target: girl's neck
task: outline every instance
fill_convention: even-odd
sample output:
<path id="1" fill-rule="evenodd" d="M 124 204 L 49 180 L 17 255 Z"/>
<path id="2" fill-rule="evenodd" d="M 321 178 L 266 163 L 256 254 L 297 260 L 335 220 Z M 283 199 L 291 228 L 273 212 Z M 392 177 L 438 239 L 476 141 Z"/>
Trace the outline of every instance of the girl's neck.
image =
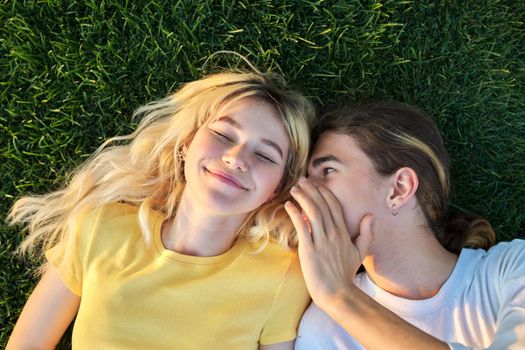
<path id="1" fill-rule="evenodd" d="M 456 264 L 458 256 L 444 249 L 435 237 L 432 231 L 416 226 L 418 230 L 410 231 L 388 232 L 381 237 L 384 241 L 375 243 L 372 253 L 366 257 L 363 263 L 369 276 L 375 284 L 384 290 L 394 295 L 408 299 L 426 299 L 436 295 L 450 276 Z"/>
<path id="2" fill-rule="evenodd" d="M 165 222 L 162 228 L 162 241 L 165 248 L 182 254 L 196 256 L 214 256 L 222 254 L 231 248 L 235 241 L 237 232 L 246 217 L 246 214 L 226 216 L 207 212 L 202 206 L 198 206 L 193 202 L 185 199 L 183 195 L 176 212 L 175 217 Z"/>

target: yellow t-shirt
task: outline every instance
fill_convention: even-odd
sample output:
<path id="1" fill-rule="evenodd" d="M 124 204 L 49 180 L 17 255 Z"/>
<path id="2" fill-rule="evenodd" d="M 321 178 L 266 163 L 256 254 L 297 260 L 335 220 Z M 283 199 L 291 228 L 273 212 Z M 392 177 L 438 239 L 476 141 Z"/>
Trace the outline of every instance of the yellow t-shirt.
<path id="1" fill-rule="evenodd" d="M 152 245 L 147 247 L 138 224 L 138 208 L 127 204 L 113 204 L 94 210 L 83 219 L 76 233 L 70 261 L 62 260 L 63 252 L 57 247 L 45 253 L 48 259 L 57 268 L 64 282 L 72 292 L 82 297 L 74 327 L 72 343 L 75 349 L 257 349 L 259 344 L 270 344 L 295 339 L 298 321 L 310 300 L 301 273 L 296 253 L 283 250 L 276 243 L 270 243 L 263 251 L 254 254 L 255 245 L 240 240 L 224 254 L 212 257 L 199 257 L 183 255 L 165 249 L 161 241 L 160 230 L 163 219 L 162 214 L 151 212 L 153 239 Z"/>

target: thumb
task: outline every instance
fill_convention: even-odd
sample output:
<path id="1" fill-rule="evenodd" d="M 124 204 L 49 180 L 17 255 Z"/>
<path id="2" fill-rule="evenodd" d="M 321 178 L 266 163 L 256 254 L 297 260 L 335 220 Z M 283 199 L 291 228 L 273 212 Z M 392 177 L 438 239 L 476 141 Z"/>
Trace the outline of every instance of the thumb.
<path id="1" fill-rule="evenodd" d="M 374 219 L 373 215 L 368 214 L 363 217 L 360 223 L 360 234 L 356 238 L 354 243 L 358 251 L 361 262 L 363 261 L 369 249 L 374 237 L 372 227 Z"/>

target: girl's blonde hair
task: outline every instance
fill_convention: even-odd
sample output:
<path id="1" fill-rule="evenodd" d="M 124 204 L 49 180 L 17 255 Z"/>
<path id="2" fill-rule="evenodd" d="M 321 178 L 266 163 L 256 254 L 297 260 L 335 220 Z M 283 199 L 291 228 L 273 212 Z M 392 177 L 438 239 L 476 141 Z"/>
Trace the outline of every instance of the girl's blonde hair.
<path id="1" fill-rule="evenodd" d="M 290 148 L 282 181 L 276 196 L 248 215 L 238 232 L 238 236 L 249 241 L 276 239 L 283 247 L 294 247 L 297 243 L 293 228 L 282 205 L 288 198 L 290 188 L 305 171 L 310 140 L 309 134 L 315 115 L 314 108 L 307 98 L 296 92 L 289 90 L 278 76 L 260 73 L 244 73 L 224 72 L 185 84 L 178 92 L 140 108 L 134 113 L 143 117 L 137 129 L 129 135 L 109 139 L 83 164 L 74 172 L 66 185 L 58 191 L 39 196 L 27 196 L 17 200 L 11 209 L 8 218 L 9 224 L 25 224 L 29 234 L 18 249 L 22 253 L 31 253 L 42 259 L 44 252 L 60 242 L 68 244 L 80 218 L 95 207 L 114 202 L 125 202 L 139 207 L 139 221 L 145 241 L 149 244 L 152 240 L 147 212 L 151 210 L 161 211 L 167 219 L 174 216 L 185 185 L 183 160 L 181 156 L 184 145 L 190 144 L 194 133 L 221 109 L 238 100 L 247 97 L 259 98 L 273 106 L 281 118 L 290 139 Z"/>

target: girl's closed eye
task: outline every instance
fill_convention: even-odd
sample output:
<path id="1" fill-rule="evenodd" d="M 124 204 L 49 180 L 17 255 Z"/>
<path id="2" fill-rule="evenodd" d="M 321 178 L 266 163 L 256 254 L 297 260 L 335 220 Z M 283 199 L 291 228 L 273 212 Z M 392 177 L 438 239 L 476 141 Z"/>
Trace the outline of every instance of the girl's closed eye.
<path id="1" fill-rule="evenodd" d="M 219 139 L 226 142 L 233 142 L 233 137 L 232 137 L 226 133 L 218 130 L 210 129 L 210 130 L 214 136 L 215 136 Z"/>
<path id="2" fill-rule="evenodd" d="M 277 162 L 272 159 L 272 157 L 261 152 L 255 152 L 255 156 L 262 161 L 266 163 L 273 164 L 277 164 Z"/>

